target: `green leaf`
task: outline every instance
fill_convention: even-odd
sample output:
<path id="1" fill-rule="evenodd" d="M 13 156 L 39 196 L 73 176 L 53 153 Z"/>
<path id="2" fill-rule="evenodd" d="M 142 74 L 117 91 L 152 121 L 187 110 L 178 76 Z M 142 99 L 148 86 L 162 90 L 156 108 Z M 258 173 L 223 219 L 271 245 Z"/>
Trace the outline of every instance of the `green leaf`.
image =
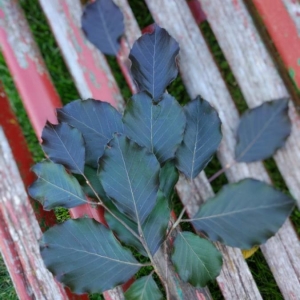
<path id="1" fill-rule="evenodd" d="M 72 291 L 79 294 L 86 293 L 101 293 L 127 281 L 138 271 L 141 266 L 129 251 L 121 246 L 109 229 L 93 220 L 88 218 L 69 220 L 59 225 L 57 225 L 45 232 L 40 242 L 41 254 L 47 268 L 53 273 L 57 280 L 70 287 Z"/>
<path id="2" fill-rule="evenodd" d="M 147 218 L 143 225 L 142 224 L 142 229 L 146 243 L 152 255 L 154 255 L 164 240 L 166 235 L 166 231 L 170 217 L 170 210 L 168 206 L 168 203 L 163 194 L 159 190 L 157 202 L 153 210 Z M 117 220 L 109 213 L 106 210 L 105 217 L 107 222 L 109 226 L 117 235 L 119 239 L 127 245 L 132 246 L 141 254 L 145 256 L 148 256 L 142 244 Z M 113 205 L 109 205 L 110 210 L 117 216 L 122 220 L 133 230 L 138 234 L 138 229 L 137 224 L 125 216 L 116 209 Z"/>
<path id="3" fill-rule="evenodd" d="M 193 218 L 192 222 L 197 230 L 203 232 L 213 241 L 219 241 L 232 247 L 238 247 L 244 249 L 249 249 L 256 245 L 260 245 L 277 232 L 291 212 L 294 206 L 294 200 L 290 197 L 262 182 L 254 179 L 245 179 L 237 183 L 227 185 L 214 197 L 205 202 Z"/>
<path id="4" fill-rule="evenodd" d="M 158 104 L 154 103 L 148 94 L 144 93 L 139 93 L 132 97 L 127 104 L 124 114 L 123 120 L 125 127 L 125 134 L 130 138 L 142 146 L 146 147 L 150 151 L 155 154 L 160 163 L 162 163 L 171 158 L 175 157 L 175 153 L 183 138 L 183 135 L 186 123 L 186 119 L 182 108 L 174 98 L 168 94 L 163 94 L 162 99 Z"/>
<path id="5" fill-rule="evenodd" d="M 220 273 L 222 265 L 222 256 L 212 243 L 190 232 L 178 232 L 174 244 L 174 252 L 172 255 L 172 260 L 175 266 L 175 268 L 182 280 L 191 284 L 196 287 L 205 287 L 209 281 L 214 280 Z"/>
<path id="6" fill-rule="evenodd" d="M 93 191 L 87 183 L 84 184 L 83 189 L 86 195 L 90 196 L 88 197 L 96 198 L 96 196 L 94 192 L 95 191 L 98 195 L 105 204 L 110 203 L 111 201 L 107 196 L 99 179 L 97 172 L 97 170 L 93 168 L 86 165 L 84 169 L 84 174 L 92 186 L 94 190 L 94 191 Z"/>
<path id="7" fill-rule="evenodd" d="M 63 165 L 73 173 L 80 174 L 83 172 L 85 160 L 85 151 L 84 142 L 81 133 L 77 129 L 72 127 L 65 123 L 54 125 L 48 122 L 43 129 L 42 136 L 42 141 L 43 139 L 42 147 L 44 151 L 47 155 L 51 161 Z"/>
<path id="8" fill-rule="evenodd" d="M 57 110 L 57 116 L 59 121 L 65 122 L 78 129 L 82 134 L 85 142 L 86 150 L 86 163 L 94 167 L 97 167 L 98 160 L 103 154 L 107 143 L 113 138 L 113 134 L 117 132 L 119 133 L 123 133 L 123 128 L 122 117 L 118 111 L 108 103 L 92 99 L 86 100 L 79 100 L 71 102 L 62 108 Z"/>
<path id="9" fill-rule="evenodd" d="M 40 202 L 45 210 L 50 210 L 56 207 L 60 207 L 71 208 L 85 203 L 86 198 L 76 178 L 66 172 L 65 168 L 61 165 L 55 164 L 49 161 L 43 161 L 43 162 L 36 164 L 32 169 L 34 173 L 38 176 L 38 179 L 29 187 L 28 191 L 30 196 Z"/>
<path id="10" fill-rule="evenodd" d="M 215 109 L 206 101 L 199 96 L 197 98 L 185 105 L 184 109 L 186 116 L 187 123 L 183 141 L 176 153 L 176 167 L 189 178 L 195 178 L 206 166 L 218 148 L 222 137 L 221 128 L 221 122 Z"/>
<path id="11" fill-rule="evenodd" d="M 143 224 L 147 217 L 155 206 L 159 183 L 159 176 L 160 166 L 155 156 L 145 148 L 140 146 L 126 137 L 116 135 L 105 151 L 99 162 L 99 177 L 107 196 L 111 198 L 118 209 L 129 217 L 138 224 Z"/>
<path id="12" fill-rule="evenodd" d="M 140 278 L 135 281 L 129 288 L 126 292 L 125 295 L 125 299 L 128 300 L 162 300 L 163 296 L 158 287 L 153 279 L 152 275 L 148 275 Z"/>
<path id="13" fill-rule="evenodd" d="M 119 222 L 116 218 L 112 216 L 109 212 L 105 211 L 105 218 L 107 222 L 110 229 L 115 232 L 119 240 L 126 244 L 126 245 L 134 247 L 139 253 L 146 257 L 148 256 L 146 251 L 143 246 L 138 239 Z M 138 234 L 138 231 L 137 224 L 125 216 L 124 214 L 120 213 L 118 209 L 111 203 L 109 204 L 108 205 L 109 209 L 120 219 L 128 225 L 132 230 Z"/>
<path id="14" fill-rule="evenodd" d="M 166 235 L 166 232 L 170 218 L 170 210 L 167 200 L 160 190 L 158 196 L 157 202 L 153 210 L 148 217 L 142 227 L 145 239 L 149 249 L 152 255 L 154 255 L 160 246 L 163 242 Z"/>
<path id="15" fill-rule="evenodd" d="M 160 189 L 163 193 L 168 201 L 170 201 L 172 196 L 173 195 L 175 186 L 179 178 L 179 175 L 177 169 L 176 169 L 174 161 L 167 161 L 161 169 L 160 172 L 159 177 L 160 185 Z"/>
<path id="16" fill-rule="evenodd" d="M 176 57 L 179 52 L 179 46 L 176 40 L 172 38 L 166 30 L 154 24 L 153 28 L 153 32 L 144 34 L 134 43 L 130 53 L 129 58 L 132 62 L 131 71 L 132 75 L 138 86 L 140 91 L 147 91 L 155 101 L 159 101 L 159 99 L 164 92 L 167 86 L 177 77 L 178 71 L 176 61 Z"/>
<path id="17" fill-rule="evenodd" d="M 288 98 L 283 98 L 283 99 L 266 102 L 256 108 L 248 110 L 242 115 L 237 133 L 237 143 L 235 151 L 236 161 L 241 162 L 251 162 L 265 159 L 272 156 L 277 150 L 283 146 L 291 131 L 291 122 L 288 115 Z"/>

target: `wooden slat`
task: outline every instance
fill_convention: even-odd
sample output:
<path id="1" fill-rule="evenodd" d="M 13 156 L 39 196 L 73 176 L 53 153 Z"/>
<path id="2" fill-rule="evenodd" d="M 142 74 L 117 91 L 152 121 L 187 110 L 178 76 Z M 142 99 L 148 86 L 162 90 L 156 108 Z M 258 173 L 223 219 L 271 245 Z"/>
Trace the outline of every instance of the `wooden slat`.
<path id="1" fill-rule="evenodd" d="M 251 0 L 256 7 L 258 12 L 266 27 L 271 38 L 292 78 L 299 90 L 300 90 L 300 63 L 299 59 L 300 57 L 299 53 L 300 45 L 300 4 L 298 0 Z M 296 105 L 300 105 L 299 100 Z"/>
<path id="2" fill-rule="evenodd" d="M 46 120 L 50 120 L 52 123 L 56 123 L 55 108 L 60 107 L 61 102 L 52 83 L 36 44 L 31 33 L 25 17 L 16 0 L 10 0 L 6 1 L 1 1 L 0 10 L 0 42 L 3 53 L 27 112 L 31 122 L 39 139 Z M 70 213 L 73 218 L 87 215 L 101 222 L 103 219 L 103 210 L 97 210 L 87 204 L 70 209 Z M 69 295 L 74 299 L 88 300 L 88 295 Z M 107 84 L 102 86 L 105 88 L 110 88 L 110 80 L 107 80 Z M 113 101 L 114 97 L 110 97 L 107 101 Z"/>
<path id="3" fill-rule="evenodd" d="M 279 75 L 258 33 L 246 8 L 241 0 L 236 0 L 234 3 L 229 0 L 225 0 L 220 4 L 216 5 L 207 0 L 200 0 L 202 6 L 206 13 L 208 20 L 227 59 L 231 67 L 237 81 L 249 106 L 252 107 L 259 105 L 267 100 L 289 96 L 284 84 Z M 290 191 L 296 199 L 299 207 L 300 200 L 300 119 L 295 109 L 294 104 L 290 101 L 290 108 L 289 112 L 292 123 L 292 133 L 284 149 L 278 151 L 274 158 L 282 175 Z M 293 292 L 299 291 L 300 263 L 299 256 L 291 260 L 291 262 L 298 280 L 298 289 Z M 290 297 L 289 291 L 293 293 L 292 288 L 288 287 L 282 291 L 285 297 Z M 273 255 L 269 248 L 263 247 L 263 251 L 269 255 Z M 274 270 L 274 277 L 279 280 L 278 272 Z M 286 231 L 291 232 L 292 228 L 286 227 Z M 281 264 L 285 264 L 283 256 Z M 299 241 L 297 241 L 297 247 L 299 247 Z"/>
<path id="4" fill-rule="evenodd" d="M 39 0 L 41 6 L 48 19 L 51 28 L 54 34 L 63 56 L 73 78 L 78 91 L 83 99 L 93 98 L 108 102 L 122 110 L 124 102 L 118 88 L 114 78 L 106 61 L 105 56 L 98 51 L 95 47 L 88 43 L 81 29 L 81 17 L 82 9 L 79 1 L 69 0 L 65 0 L 61 1 L 57 0 Z"/>
<path id="5" fill-rule="evenodd" d="M 52 122 L 56 122 L 55 112 L 53 107 L 60 107 L 60 101 L 58 95 L 52 85 L 51 80 L 38 50 L 32 36 L 24 15 L 15 1 L 10 0 L 6 1 L 0 0 L 0 43 L 2 51 L 13 77 L 15 83 L 21 96 L 24 101 L 24 105 L 30 118 L 38 137 L 40 138 L 42 129 L 47 119 Z M 34 105 L 30 104 L 34 101 Z"/>
<path id="6" fill-rule="evenodd" d="M 263 42 L 262 41 L 242 0 L 236 0 L 234 3 L 230 0 L 222 1 L 222 5 L 216 5 L 207 0 L 200 0 L 207 15 L 208 20 L 229 63 L 249 107 L 254 107 L 260 105 L 265 101 L 289 96 L 288 92 Z M 289 114 L 292 121 L 292 133 L 283 149 L 278 151 L 274 157 L 278 167 L 290 191 L 295 198 L 300 208 L 300 118 L 295 109 L 293 102 L 291 100 L 290 105 Z M 300 58 L 300 42 L 299 44 L 298 54 Z M 285 48 L 291 50 L 290 46 Z"/>
<path id="7" fill-rule="evenodd" d="M 0 168 L 1 172 L 0 189 L 0 222 L 1 232 L 0 249 L 14 283 L 18 295 L 20 299 L 57 300 L 61 299 L 68 300 L 67 296 L 63 289 L 54 279 L 52 275 L 46 268 L 40 255 L 38 239 L 40 239 L 42 234 L 31 206 L 11 151 L 1 126 L 0 128 Z"/>
<path id="8" fill-rule="evenodd" d="M 239 120 L 238 112 L 207 46 L 193 18 L 185 1 L 181 0 L 171 2 L 166 0 L 148 0 L 147 4 L 156 22 L 167 29 L 174 38 L 178 40 L 181 48 L 180 57 L 180 68 L 183 80 L 192 99 L 197 95 L 201 95 L 211 103 L 218 111 L 223 124 L 222 129 L 224 136 L 218 152 L 218 156 L 223 166 L 234 161 L 234 157 L 235 137 L 235 133 Z M 300 288 L 298 276 L 300 250 L 298 238 L 290 222 L 291 221 L 287 221 L 277 234 L 261 247 L 267 261 L 276 279 L 278 285 L 285 297 L 293 299 L 296 295 L 300 295 Z M 270 183 L 270 179 L 266 171 L 261 163 L 255 163 L 247 164 L 241 163 L 234 166 L 225 173 L 230 181 L 237 181 L 243 178 L 248 177 L 256 178 Z"/>
<path id="9" fill-rule="evenodd" d="M 222 251 L 224 264 L 221 274 L 217 279 L 218 283 L 221 288 L 223 294 L 226 299 L 248 299 L 251 294 L 252 299 L 262 299 L 247 265 L 239 249 L 234 249 L 229 247 L 218 245 L 219 249 Z M 189 183 L 182 178 L 177 185 L 177 191 L 183 204 L 187 206 L 189 215 L 193 215 L 197 210 L 202 202 L 213 195 L 213 192 L 203 172 L 193 183 Z M 125 37 L 128 45 L 127 50 L 131 46 L 134 41 L 139 37 L 141 33 L 135 20 L 132 12 L 126 0 L 116 0 L 116 2 L 122 10 L 125 17 L 125 23 L 126 27 L 125 32 Z M 202 188 L 194 188 L 197 186 Z"/>
<path id="10" fill-rule="evenodd" d="M 30 170 L 33 164 L 33 160 L 31 156 L 30 152 L 28 148 L 20 126 L 15 115 L 12 110 L 1 83 L 0 84 L 0 101 L 1 105 L 0 114 L 0 125 L 3 129 L 8 140 L 15 160 L 22 178 L 24 185 L 28 186 L 33 183 L 36 177 Z M 54 225 L 56 223 L 56 219 L 55 215 L 53 211 L 44 211 L 42 206 L 36 201 L 32 201 L 33 207 L 35 211 L 35 214 L 40 225 L 43 231 L 50 226 Z"/>

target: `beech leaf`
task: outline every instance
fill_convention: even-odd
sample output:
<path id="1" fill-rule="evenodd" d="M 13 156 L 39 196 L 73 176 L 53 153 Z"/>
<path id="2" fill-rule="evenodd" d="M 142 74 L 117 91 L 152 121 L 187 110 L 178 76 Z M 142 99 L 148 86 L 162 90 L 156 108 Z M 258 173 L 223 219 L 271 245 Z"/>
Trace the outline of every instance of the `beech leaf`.
<path id="1" fill-rule="evenodd" d="M 172 255 L 172 260 L 179 275 L 182 280 L 191 284 L 196 287 L 205 287 L 209 281 L 214 280 L 220 273 L 222 265 L 222 256 L 212 243 L 190 232 L 178 232 L 174 244 L 174 252 Z"/>
<path id="2" fill-rule="evenodd" d="M 82 133 L 86 148 L 86 163 L 94 167 L 98 167 L 98 160 L 103 154 L 107 143 L 113 138 L 113 134 L 117 132 L 122 134 L 123 130 L 123 125 L 120 113 L 113 107 L 109 103 L 92 99 L 86 100 L 79 100 L 71 102 L 62 108 L 57 110 L 57 114 L 59 122 L 65 122 L 78 129 Z"/>
<path id="3" fill-rule="evenodd" d="M 162 99 L 158 104 L 153 103 L 152 99 L 145 93 L 140 93 L 133 96 L 127 104 L 124 114 L 123 120 L 125 127 L 125 134 L 130 138 L 139 144 L 146 147 L 147 149 L 155 154 L 160 163 L 162 163 L 171 158 L 175 157 L 175 152 L 183 139 L 183 135 L 186 123 L 186 119 L 182 108 L 174 98 L 168 94 L 163 94 Z"/>
<path id="4" fill-rule="evenodd" d="M 239 162 L 251 162 L 265 159 L 272 156 L 277 150 L 283 146 L 291 131 L 291 122 L 288 115 L 288 98 L 283 98 L 283 99 L 266 102 L 256 108 L 248 110 L 242 115 L 237 133 L 237 143 L 235 151 L 236 160 Z"/>
<path id="5" fill-rule="evenodd" d="M 153 32 L 144 34 L 134 43 L 130 53 L 129 58 L 132 62 L 131 71 L 133 77 L 137 84 L 140 91 L 145 91 L 149 93 L 155 101 L 159 101 L 159 99 L 165 91 L 166 87 L 177 77 L 178 71 L 176 63 L 176 57 L 179 52 L 179 46 L 175 39 L 172 38 L 166 30 L 155 24 Z"/>
<path id="6" fill-rule="evenodd" d="M 36 200 L 40 202 L 45 210 L 50 210 L 56 207 L 61 207 L 70 208 L 78 206 L 83 204 L 87 201 L 84 193 L 76 178 L 66 172 L 65 168 L 61 165 L 56 164 L 49 161 L 43 161 L 33 166 L 32 170 L 39 178 L 29 187 L 28 191 L 30 196 Z"/>
<path id="7" fill-rule="evenodd" d="M 47 268 L 53 273 L 57 280 L 69 287 L 72 291 L 79 294 L 88 293 L 101 293 L 116 286 L 126 282 L 138 271 L 141 266 L 136 260 L 128 249 L 121 246 L 114 236 L 111 231 L 101 224 L 89 218 L 68 220 L 62 224 L 54 226 L 45 232 L 40 242 L 41 254 Z"/>
<path id="8" fill-rule="evenodd" d="M 143 234 L 145 238 L 146 243 L 151 254 L 154 255 L 160 246 L 163 242 L 166 235 L 166 231 L 170 217 L 170 210 L 167 202 L 163 194 L 159 190 L 158 194 L 158 198 L 156 204 L 154 208 L 147 218 L 142 227 Z M 105 213 L 105 217 L 109 226 L 117 235 L 119 239 L 127 245 L 132 246 L 141 254 L 145 256 L 148 256 L 143 246 L 140 242 L 134 235 L 130 232 L 116 219 L 107 211 Z M 113 205 L 109 205 L 110 210 L 129 226 L 133 230 L 138 234 L 138 228 L 137 224 L 118 211 Z"/>
<path id="9" fill-rule="evenodd" d="M 129 288 L 125 293 L 125 296 L 124 294 L 126 300 L 162 300 L 163 296 L 154 280 L 153 279 L 152 275 L 147 275 L 149 276 L 144 276 L 136 280 Z"/>
<path id="10" fill-rule="evenodd" d="M 174 161 L 170 160 L 172 161 L 167 161 L 161 169 L 160 172 L 159 177 L 160 185 L 160 189 L 168 201 L 170 201 L 172 196 L 174 192 L 175 186 L 179 178 L 179 174 L 177 169 L 176 169 Z"/>
<path id="11" fill-rule="evenodd" d="M 157 194 L 159 186 L 159 176 L 160 166 L 154 154 L 150 153 L 146 148 L 140 146 L 126 137 L 116 135 L 109 144 L 99 162 L 99 177 L 107 196 L 111 198 L 118 209 L 125 214 L 136 223 L 142 225 L 154 207 L 156 202 Z"/>
<path id="12" fill-rule="evenodd" d="M 204 203 L 191 221 L 197 230 L 205 234 L 213 241 L 219 241 L 229 246 L 244 249 L 249 249 L 253 247 L 264 243 L 278 231 L 291 212 L 295 204 L 292 198 L 275 189 L 270 185 L 254 179 L 244 179 L 242 181 L 224 186 L 218 194 Z"/>
<path id="13" fill-rule="evenodd" d="M 205 100 L 198 96 L 198 97 L 184 106 L 187 122 L 183 140 L 176 153 L 176 167 L 189 178 L 193 179 L 203 170 L 217 150 L 222 138 L 221 127 L 221 122 L 215 109 Z"/>
<path id="14" fill-rule="evenodd" d="M 120 46 L 119 40 L 122 35 L 124 31 L 124 21 L 123 15 L 121 11 L 117 5 L 111 0 L 96 0 L 96 1 L 89 3 L 85 6 L 81 21 L 83 30 L 88 40 L 93 44 L 103 53 L 108 55 L 112 55 L 116 56 L 119 50 Z"/>
<path id="15" fill-rule="evenodd" d="M 59 164 L 62 164 L 73 173 L 80 174 L 84 171 L 85 156 L 85 151 L 84 142 L 81 133 L 76 129 L 65 123 L 61 123 L 57 125 L 54 125 L 48 122 L 47 123 L 42 132 L 42 148 L 49 158 L 52 161 Z"/>

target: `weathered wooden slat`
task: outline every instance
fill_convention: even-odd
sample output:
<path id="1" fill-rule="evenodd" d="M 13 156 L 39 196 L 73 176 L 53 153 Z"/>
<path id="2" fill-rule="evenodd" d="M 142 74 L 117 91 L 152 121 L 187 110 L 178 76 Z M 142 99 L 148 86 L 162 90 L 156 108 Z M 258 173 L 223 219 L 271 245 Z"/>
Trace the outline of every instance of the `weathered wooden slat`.
<path id="1" fill-rule="evenodd" d="M 39 139 L 46 120 L 56 123 L 55 108 L 60 107 L 61 102 L 57 94 L 46 69 L 45 65 L 30 31 L 28 24 L 25 17 L 16 0 L 10 0 L 8 1 L 0 0 L 0 44 L 5 58 L 23 102 L 31 122 Z M 103 214 L 101 210 L 97 211 L 86 204 L 70 210 L 72 217 L 78 217 L 83 215 L 87 215 L 101 221 Z M 87 295 L 69 295 L 74 299 L 79 299 L 84 300 L 89 299 Z"/>
<path id="2" fill-rule="evenodd" d="M 49 22 L 49 24 L 54 34 L 63 56 L 73 78 L 78 91 L 80 95 L 83 99 L 89 98 L 93 98 L 106 101 L 117 107 L 122 109 L 124 101 L 121 96 L 117 85 L 104 56 L 95 47 L 88 43 L 81 29 L 81 17 L 82 9 L 79 1 L 67 0 L 60 1 L 56 0 L 51 1 L 45 0 L 39 0 L 41 6 Z"/>
<path id="3" fill-rule="evenodd" d="M 180 58 L 180 68 L 183 80 L 192 99 L 197 95 L 201 95 L 211 103 L 218 111 L 223 124 L 222 129 L 224 137 L 218 152 L 218 156 L 223 166 L 233 162 L 234 158 L 235 137 L 235 133 L 239 120 L 238 112 L 216 65 L 200 31 L 193 18 L 185 1 L 181 0 L 176 1 L 156 0 L 146 1 L 146 2 L 156 22 L 167 29 L 173 37 L 177 39 L 181 47 Z M 261 247 L 272 270 L 281 291 L 285 297 L 293 299 L 294 295 L 300 295 L 300 286 L 297 271 L 296 271 L 299 266 L 295 264 L 294 258 L 300 258 L 300 248 L 298 238 L 289 221 L 287 221 L 277 234 Z M 256 178 L 270 183 L 270 179 L 266 171 L 261 163 L 245 164 L 241 163 L 235 165 L 225 173 L 230 181 L 236 181 L 246 177 Z M 288 280 L 286 274 L 289 274 Z"/>
<path id="4" fill-rule="evenodd" d="M 8 140 L 15 160 L 22 178 L 24 185 L 27 186 L 31 185 L 35 179 L 35 174 L 29 170 L 33 164 L 33 160 L 31 156 L 30 152 L 28 148 L 20 126 L 7 98 L 2 86 L 2 84 L 0 81 L 0 101 L 1 105 L 0 114 L 0 125 L 3 129 Z M 44 211 L 41 205 L 37 202 L 32 201 L 33 207 L 38 221 L 43 231 L 48 227 L 53 225 L 56 223 L 56 219 L 55 215 L 53 211 Z"/>
<path id="5" fill-rule="evenodd" d="M 248 299 L 250 294 L 253 299 L 262 299 L 247 265 L 242 255 L 240 250 L 218 245 L 219 249 L 223 252 L 224 260 L 224 266 L 220 275 L 217 279 L 219 285 L 225 298 L 228 299 Z M 187 206 L 189 215 L 192 215 L 196 212 L 203 200 L 208 198 L 214 194 L 203 172 L 194 182 L 189 183 L 181 178 L 180 182 L 177 185 L 177 191 L 184 205 Z M 125 37 L 128 45 L 127 50 L 131 46 L 134 41 L 139 37 L 141 33 L 135 20 L 132 12 L 126 0 L 116 0 L 116 2 L 122 10 L 125 17 Z M 195 189 L 196 186 L 201 186 L 201 189 Z"/>
<path id="6" fill-rule="evenodd" d="M 296 0 L 252 0 L 267 29 L 269 34 L 283 61 L 291 77 L 300 90 L 300 67 L 299 60 L 300 38 L 300 3 Z"/>
<path id="7" fill-rule="evenodd" d="M 16 290 L 20 299 L 56 300 L 63 299 L 68 299 L 66 294 L 62 287 L 56 282 L 51 274 L 45 267 L 40 254 L 38 240 L 42 234 L 31 206 L 7 140 L 1 126 L 0 129 L 0 168 L 1 172 L 0 191 L 0 223 L 1 231 L 0 249 L 12 278 L 13 278 Z"/>
<path id="8" fill-rule="evenodd" d="M 256 30 L 251 18 L 242 1 L 238 0 L 234 2 L 227 0 L 223 1 L 217 5 L 207 0 L 200 0 L 212 28 L 224 53 L 241 88 L 246 101 L 250 107 L 256 106 L 267 100 L 289 96 L 283 82 L 280 77 L 274 64 Z M 292 121 L 292 133 L 285 147 L 275 155 L 275 160 L 284 179 L 289 189 L 296 199 L 299 207 L 300 200 L 300 119 L 292 102 L 290 104 L 290 117 Z M 295 269 L 299 284 L 300 270 L 299 272 L 300 263 L 299 256 L 295 256 L 295 261 L 290 260 Z M 263 246 L 262 250 L 267 255 L 267 259 L 273 255 L 272 247 L 267 247 Z M 285 257 L 283 252 L 280 264 L 284 265 Z M 289 232 L 293 229 L 285 224 L 285 230 Z M 276 270 L 273 276 L 278 277 Z M 289 249 L 285 252 L 288 256 Z M 285 297 L 290 296 L 285 292 Z M 272 269 L 272 261 L 269 261 Z M 299 247 L 299 240 L 296 245 Z M 300 251 L 295 248 L 294 251 Z M 284 276 L 288 276 L 287 272 Z M 291 287 L 288 288 L 292 291 Z"/>
<path id="9" fill-rule="evenodd" d="M 200 0 L 203 8 L 206 12 L 208 20 L 229 63 L 249 107 L 254 107 L 259 105 L 265 101 L 289 96 L 288 92 L 263 42 L 260 37 L 246 8 L 242 0 L 238 0 L 234 2 L 228 0 L 222 1 L 221 5 L 216 5 L 210 1 L 204 0 Z M 286 184 L 300 207 L 300 118 L 295 109 L 294 105 L 291 100 L 289 112 L 292 123 L 292 133 L 283 149 L 278 151 L 274 157 L 280 171 L 284 179 Z M 300 43 L 299 45 L 298 54 L 300 54 Z"/>
<path id="10" fill-rule="evenodd" d="M 32 36 L 24 15 L 16 2 L 11 0 L 0 0 L 0 43 L 2 51 L 17 87 L 24 102 L 25 107 L 38 137 L 40 138 L 42 129 L 47 119 L 52 122 L 56 122 L 55 112 L 53 107 L 60 107 L 60 101 L 58 95 L 52 85 L 51 80 L 38 50 Z M 34 105 L 30 104 L 34 101 Z"/>

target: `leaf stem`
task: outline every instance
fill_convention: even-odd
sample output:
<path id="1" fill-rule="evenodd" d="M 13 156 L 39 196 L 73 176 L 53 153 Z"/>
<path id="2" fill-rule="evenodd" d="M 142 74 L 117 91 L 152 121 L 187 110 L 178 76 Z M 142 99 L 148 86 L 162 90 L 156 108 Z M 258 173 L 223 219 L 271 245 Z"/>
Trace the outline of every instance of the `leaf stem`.
<path id="1" fill-rule="evenodd" d="M 99 205 L 100 205 L 106 210 L 117 220 L 133 235 L 142 243 L 143 243 L 143 239 L 133 230 L 122 220 L 118 217 L 104 204 L 95 190 L 85 175 L 82 172 L 82 174 L 85 179 L 87 184 L 91 189 L 99 202 L 98 206 Z"/>
<path id="2" fill-rule="evenodd" d="M 185 206 L 180 213 L 177 219 L 168 232 L 166 237 L 165 240 L 166 241 L 167 241 L 169 237 L 175 228 L 178 226 L 182 219 L 185 212 L 186 212 L 187 208 Z"/>
<path id="3" fill-rule="evenodd" d="M 233 163 L 226 164 L 223 168 L 218 171 L 208 179 L 209 184 L 210 183 L 221 175 L 226 171 L 236 164 L 236 161 L 231 162 Z"/>

